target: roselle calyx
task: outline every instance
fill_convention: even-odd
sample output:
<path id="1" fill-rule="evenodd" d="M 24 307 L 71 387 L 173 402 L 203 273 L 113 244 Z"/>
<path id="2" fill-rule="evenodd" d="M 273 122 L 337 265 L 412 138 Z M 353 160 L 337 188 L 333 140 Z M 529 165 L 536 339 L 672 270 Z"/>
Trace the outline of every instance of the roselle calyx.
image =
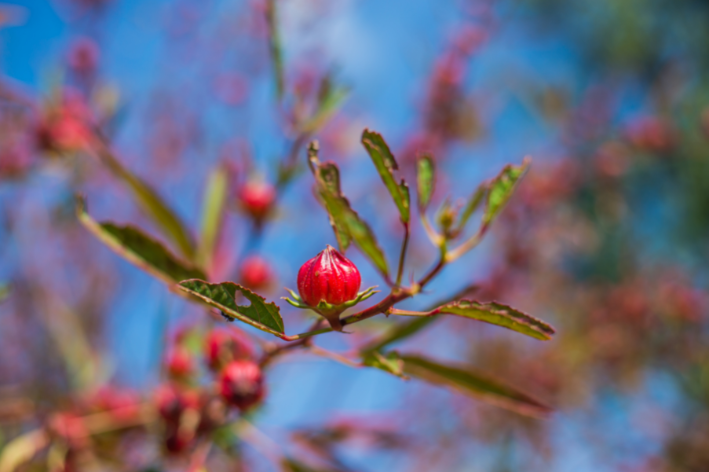
<path id="1" fill-rule="evenodd" d="M 333 330 L 342 331 L 342 325 L 339 316 L 346 309 L 373 295 L 375 292 L 373 287 L 358 293 L 361 283 L 361 277 L 358 269 L 352 262 L 334 248 L 329 245 L 322 251 L 318 255 L 304 263 L 299 270 L 297 282 L 300 296 L 296 295 L 292 290 L 287 289 L 295 300 L 284 298 L 290 304 L 299 308 L 311 309 L 325 318 L 329 323 Z"/>

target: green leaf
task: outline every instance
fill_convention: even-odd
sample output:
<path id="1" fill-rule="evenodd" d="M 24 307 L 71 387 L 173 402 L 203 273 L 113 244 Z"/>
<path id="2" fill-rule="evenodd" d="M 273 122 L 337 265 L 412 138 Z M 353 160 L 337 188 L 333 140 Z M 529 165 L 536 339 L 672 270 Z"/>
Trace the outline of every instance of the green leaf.
<path id="1" fill-rule="evenodd" d="M 280 101 L 283 97 L 285 90 L 285 76 L 284 72 L 282 44 L 280 34 L 278 27 L 278 14 L 276 4 L 276 0 L 268 0 L 265 9 L 267 23 L 269 30 L 269 50 L 274 70 L 274 74 L 277 98 Z"/>
<path id="2" fill-rule="evenodd" d="M 424 211 L 428 206 L 431 200 L 435 186 L 435 162 L 432 155 L 425 154 L 419 157 L 417 165 L 417 183 L 419 208 Z"/>
<path id="3" fill-rule="evenodd" d="M 200 240 L 197 252 L 197 260 L 200 266 L 206 268 L 211 267 L 212 260 L 216 243 L 223 219 L 224 211 L 227 197 L 228 185 L 228 173 L 226 168 L 220 164 L 211 174 L 208 179 L 203 202 Z"/>
<path id="4" fill-rule="evenodd" d="M 339 169 L 333 162 L 327 162 L 322 164 L 316 169 L 321 182 L 324 186 L 319 195 L 328 213 L 329 219 L 339 245 L 339 249 L 343 253 L 349 248 L 352 238 L 347 227 L 342 219 L 335 219 L 329 209 L 338 207 L 337 199 L 336 195 L 341 195 L 340 178 Z"/>
<path id="5" fill-rule="evenodd" d="M 335 112 L 342 106 L 349 94 L 350 90 L 345 87 L 333 87 L 330 76 L 329 75 L 324 77 L 321 83 L 317 109 L 309 119 L 300 125 L 300 133 L 312 133 L 325 125 Z"/>
<path id="6" fill-rule="evenodd" d="M 101 160 L 115 176 L 124 182 L 133 193 L 142 210 L 155 222 L 158 227 L 177 247 L 184 256 L 191 260 L 194 256 L 194 244 L 188 232 L 179 218 L 156 192 L 156 191 L 141 179 L 133 174 L 121 164 L 106 146 L 100 146 L 98 154 Z"/>
<path id="7" fill-rule="evenodd" d="M 402 222 L 408 223 L 410 219 L 410 196 L 408 186 L 403 179 L 398 184 L 392 172 L 399 169 L 395 159 L 383 137 L 378 133 L 365 129 L 360 140 L 368 152 L 384 183 L 392 196 L 399 211 Z"/>
<path id="8" fill-rule="evenodd" d="M 489 185 L 485 213 L 483 217 L 483 223 L 486 227 L 497 217 L 511 196 L 515 189 L 516 185 L 528 168 L 531 161 L 529 158 L 525 158 L 521 166 L 507 165 L 493 181 Z"/>
<path id="9" fill-rule="evenodd" d="M 506 305 L 494 302 L 482 303 L 476 301 L 464 300 L 460 300 L 442 306 L 433 311 L 432 314 L 450 314 L 477 320 L 504 327 L 517 332 L 542 340 L 550 340 L 556 331 L 549 325 L 531 316 L 517 310 Z"/>
<path id="10" fill-rule="evenodd" d="M 10 296 L 11 292 L 11 287 L 9 283 L 0 283 L 0 302 L 4 301 L 6 299 Z"/>
<path id="11" fill-rule="evenodd" d="M 205 278 L 204 272 L 180 260 L 169 252 L 163 245 L 133 226 L 119 226 L 109 222 L 99 223 L 88 215 L 84 199 L 77 196 L 77 216 L 82 225 L 115 252 L 130 262 L 154 276 L 171 285 L 181 280 L 192 278 Z"/>
<path id="12" fill-rule="evenodd" d="M 266 303 L 265 299 L 246 288 L 232 282 L 210 283 L 200 280 L 182 280 L 178 285 L 178 289 L 197 298 L 218 309 L 227 317 L 241 321 L 264 331 L 280 337 L 284 336 L 284 325 L 280 314 L 279 307 L 272 302 Z M 236 297 L 237 291 L 252 303 L 248 306 L 241 306 L 236 304 Z"/>
<path id="13" fill-rule="evenodd" d="M 383 252 L 379 245 L 373 232 L 367 223 L 363 221 L 351 207 L 346 197 L 341 193 L 339 177 L 339 170 L 333 162 L 320 163 L 317 156 L 317 151 L 311 144 L 310 155 L 310 163 L 316 182 L 316 190 L 330 217 L 331 222 L 342 251 L 346 250 L 352 240 L 386 278 L 389 273 L 388 266 Z"/>
<path id="14" fill-rule="evenodd" d="M 486 182 L 479 185 L 461 214 L 459 222 L 457 228 L 462 230 L 467 223 L 469 219 L 472 215 L 478 208 L 482 202 L 488 190 L 488 183 Z"/>
<path id="15" fill-rule="evenodd" d="M 405 355 L 400 357 L 404 363 L 404 372 L 412 377 L 418 378 L 427 382 L 451 388 L 469 396 L 493 405 L 507 409 L 527 416 L 542 417 L 550 413 L 550 408 L 544 405 L 532 397 L 483 374 L 474 371 L 467 367 L 456 367 L 445 365 L 419 356 Z"/>
<path id="16" fill-rule="evenodd" d="M 409 379 L 404 373 L 404 363 L 401 359 L 398 353 L 394 351 L 384 354 L 377 351 L 372 351 L 365 354 L 362 359 L 362 363 L 367 366 L 377 368 L 393 375 L 406 379 Z"/>

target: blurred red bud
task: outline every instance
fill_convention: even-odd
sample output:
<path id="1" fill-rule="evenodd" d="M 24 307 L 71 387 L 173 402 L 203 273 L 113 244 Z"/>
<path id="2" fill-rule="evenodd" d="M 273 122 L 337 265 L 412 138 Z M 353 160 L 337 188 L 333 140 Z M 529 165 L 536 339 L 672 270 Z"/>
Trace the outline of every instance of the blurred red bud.
<path id="1" fill-rule="evenodd" d="M 245 258 L 240 267 L 240 282 L 246 287 L 255 290 L 264 288 L 271 284 L 273 277 L 271 267 L 267 261 L 261 257 L 256 255 Z"/>
<path id="2" fill-rule="evenodd" d="M 219 384 L 220 393 L 227 402 L 243 411 L 248 409 L 261 401 L 265 393 L 264 389 L 262 371 L 255 362 L 247 360 L 238 360 L 232 362 L 225 368 L 220 377 Z"/>

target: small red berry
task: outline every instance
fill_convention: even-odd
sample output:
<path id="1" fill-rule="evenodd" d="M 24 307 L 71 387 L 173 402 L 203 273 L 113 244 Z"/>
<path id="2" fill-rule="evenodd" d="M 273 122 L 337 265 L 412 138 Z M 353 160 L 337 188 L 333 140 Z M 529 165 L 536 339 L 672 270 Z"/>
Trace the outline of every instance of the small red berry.
<path id="1" fill-rule="evenodd" d="M 329 244 L 326 249 L 302 265 L 298 274 L 298 290 L 302 299 L 307 305 L 315 307 L 322 301 L 332 305 L 340 305 L 356 298 L 361 284 L 361 277 L 357 268 L 353 263 L 331 246 Z"/>
<path id="2" fill-rule="evenodd" d="M 245 340 L 239 338 L 236 333 L 225 329 L 214 329 L 208 334 L 205 344 L 205 357 L 210 368 L 216 372 L 234 360 L 251 358 L 253 355 L 251 348 Z"/>
<path id="3" fill-rule="evenodd" d="M 272 278 L 272 273 L 270 265 L 266 260 L 259 256 L 254 255 L 246 258 L 242 263 L 240 269 L 240 279 L 243 285 L 248 288 L 256 290 L 270 285 Z"/>
<path id="4" fill-rule="evenodd" d="M 239 199 L 244 210 L 253 218 L 258 222 L 262 221 L 271 211 L 276 199 L 276 191 L 274 187 L 268 183 L 253 180 L 245 183 L 241 188 L 238 195 Z"/>
<path id="5" fill-rule="evenodd" d="M 227 402 L 243 411 L 258 403 L 264 395 L 264 389 L 262 372 L 259 367 L 255 362 L 247 360 L 237 360 L 229 364 L 222 373 L 219 380 L 219 385 L 220 393 Z"/>

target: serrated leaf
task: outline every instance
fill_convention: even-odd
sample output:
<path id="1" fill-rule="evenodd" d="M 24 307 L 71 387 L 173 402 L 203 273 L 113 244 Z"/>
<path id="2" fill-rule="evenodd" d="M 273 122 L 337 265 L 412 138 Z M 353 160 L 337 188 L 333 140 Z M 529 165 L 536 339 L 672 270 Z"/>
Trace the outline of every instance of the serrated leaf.
<path id="1" fill-rule="evenodd" d="M 356 211 L 352 209 L 348 200 L 341 192 L 339 182 L 339 171 L 335 163 L 329 162 L 321 164 L 311 149 L 310 162 L 316 182 L 317 192 L 329 215 L 331 223 L 343 251 L 349 246 L 349 242 L 353 241 L 358 247 L 386 277 L 389 273 L 388 266 L 383 251 L 379 246 L 375 236 L 369 225 L 360 218 Z"/>
<path id="2" fill-rule="evenodd" d="M 246 288 L 233 282 L 209 283 L 202 280 L 182 280 L 177 286 L 179 290 L 191 295 L 218 309 L 227 317 L 241 321 L 264 331 L 280 337 L 284 334 L 284 325 L 280 313 L 279 307 L 272 302 L 266 303 L 265 299 Z M 236 297 L 237 291 L 252 303 L 247 306 L 241 306 L 236 304 Z"/>
<path id="3" fill-rule="evenodd" d="M 365 354 L 362 359 L 362 363 L 367 366 L 377 368 L 393 375 L 406 379 L 409 378 L 404 373 L 404 364 L 398 353 L 394 351 L 384 354 L 377 351 L 370 351 Z"/>
<path id="4" fill-rule="evenodd" d="M 334 201 L 337 195 L 341 195 L 339 168 L 333 162 L 325 162 L 318 167 L 317 171 L 325 188 L 319 195 L 328 213 L 329 219 L 337 240 L 340 251 L 344 253 L 349 248 L 352 239 L 349 231 L 341 219 L 335 219 L 329 209 L 337 207 L 337 203 Z"/>
<path id="5" fill-rule="evenodd" d="M 208 269 L 211 265 L 217 239 L 221 226 L 226 205 L 228 186 L 228 172 L 224 166 L 220 165 L 211 173 L 208 179 L 205 191 L 202 209 L 202 218 L 199 245 L 197 251 L 197 260 L 201 267 Z"/>
<path id="6" fill-rule="evenodd" d="M 97 222 L 86 212 L 84 200 L 80 196 L 77 200 L 77 215 L 81 224 L 116 253 L 135 265 L 163 281 L 171 285 L 181 280 L 192 278 L 205 278 L 204 272 L 181 260 L 172 254 L 160 243 L 133 226 L 121 226 L 108 222 L 101 223 Z"/>
<path id="7" fill-rule="evenodd" d="M 530 158 L 526 158 L 520 166 L 509 165 L 505 166 L 498 176 L 490 182 L 485 211 L 483 218 L 483 224 L 488 225 L 497 217 L 513 193 L 518 182 L 524 174 L 529 166 L 530 162 Z"/>
<path id="8" fill-rule="evenodd" d="M 435 187 L 435 163 L 433 158 L 430 154 L 425 154 L 420 156 L 417 163 L 417 185 L 419 206 L 421 210 L 425 210 L 428 206 L 431 200 Z"/>
<path id="9" fill-rule="evenodd" d="M 461 367 L 445 365 L 419 356 L 405 355 L 400 357 L 404 363 L 404 372 L 413 377 L 435 384 L 452 388 L 464 394 L 490 404 L 510 410 L 527 416 L 542 417 L 550 413 L 551 409 L 530 396 L 484 374 L 476 372 L 468 367 Z"/>
<path id="10" fill-rule="evenodd" d="M 194 258 L 194 244 L 187 230 L 179 218 L 151 186 L 128 170 L 105 146 L 101 146 L 98 153 L 101 160 L 113 174 L 125 183 L 129 187 L 142 210 L 155 222 L 157 226 L 178 248 L 182 255 L 190 259 Z"/>
<path id="11" fill-rule="evenodd" d="M 477 320 L 504 327 L 517 332 L 542 340 L 550 340 L 556 331 L 549 325 L 542 321 L 506 305 L 494 302 L 481 303 L 476 301 L 465 300 L 461 300 L 441 306 L 431 313 L 450 314 Z"/>
<path id="12" fill-rule="evenodd" d="M 408 186 L 403 179 L 398 184 L 395 178 L 393 172 L 399 168 L 389 147 L 382 136 L 378 133 L 365 129 L 362 134 L 361 141 L 363 145 L 368 152 L 379 174 L 392 197 L 399 211 L 402 222 L 408 223 L 410 219 L 410 196 Z"/>

